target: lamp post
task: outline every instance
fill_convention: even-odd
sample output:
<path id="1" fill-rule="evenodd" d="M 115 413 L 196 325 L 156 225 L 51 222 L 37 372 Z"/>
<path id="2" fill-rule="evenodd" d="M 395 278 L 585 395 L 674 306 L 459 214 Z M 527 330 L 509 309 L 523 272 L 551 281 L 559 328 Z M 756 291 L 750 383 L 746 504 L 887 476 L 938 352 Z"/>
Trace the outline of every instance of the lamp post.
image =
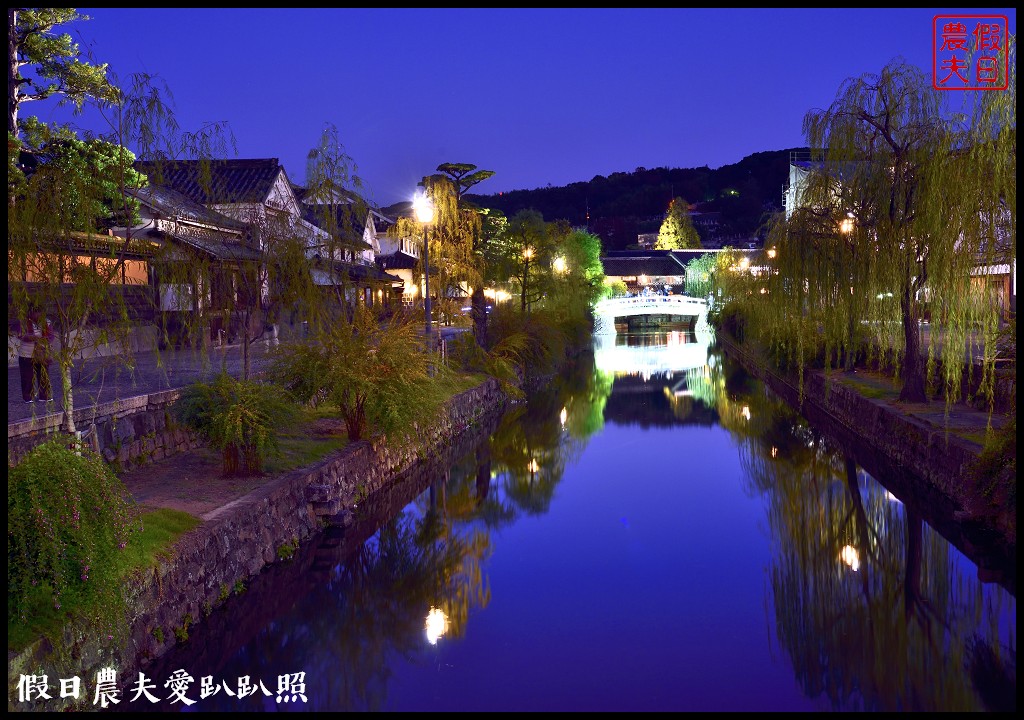
<path id="1" fill-rule="evenodd" d="M 534 254 L 533 247 L 528 247 L 523 251 L 523 255 L 525 262 L 521 298 L 521 312 L 528 312 L 527 293 L 527 288 L 530 262 Z"/>
<path id="2" fill-rule="evenodd" d="M 425 192 L 418 192 L 414 198 L 413 204 L 417 220 L 423 224 L 423 249 L 424 271 L 424 299 L 425 321 L 425 332 L 428 344 L 430 348 L 432 331 L 431 324 L 431 307 L 429 285 L 429 264 L 427 227 L 434 217 L 434 210 L 429 198 Z"/>

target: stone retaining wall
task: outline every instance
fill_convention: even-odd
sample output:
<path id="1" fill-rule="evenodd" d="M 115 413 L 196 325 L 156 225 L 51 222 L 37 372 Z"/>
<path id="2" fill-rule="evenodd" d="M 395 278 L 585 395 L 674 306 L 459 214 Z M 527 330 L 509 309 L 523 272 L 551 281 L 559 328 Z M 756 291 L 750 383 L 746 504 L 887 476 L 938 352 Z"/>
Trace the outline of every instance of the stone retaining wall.
<path id="1" fill-rule="evenodd" d="M 108 648 L 94 638 L 72 637 L 68 628 L 65 640 L 71 648 L 71 669 L 58 666 L 48 642 L 43 639 L 16 657 L 9 657 L 9 710 L 34 709 L 16 702 L 19 674 L 48 674 L 50 678 L 80 676 L 90 689 L 99 667 L 116 666 L 119 682 L 128 685 L 142 663 L 163 654 L 196 623 L 268 565 L 288 554 L 289 549 L 323 529 L 322 516 L 350 509 L 357 500 L 388 487 L 390 483 L 421 461 L 443 453 L 461 436 L 501 414 L 508 400 L 494 379 L 488 381 L 451 399 L 443 418 L 434 426 L 423 428 L 412 442 L 398 445 L 379 438 L 374 444 L 365 441 L 355 442 L 311 466 L 295 470 L 206 516 L 203 524 L 179 540 L 170 558 L 140 578 L 133 590 L 129 639 L 124 647 Z M 61 709 L 56 699 L 38 707 L 47 710 Z"/>
<path id="2" fill-rule="evenodd" d="M 833 430 L 858 439 L 875 450 L 884 453 L 891 463 L 907 469 L 954 505 L 956 511 L 967 517 L 979 512 L 979 492 L 971 478 L 970 468 L 976 461 L 981 447 L 922 420 L 888 410 L 883 402 L 868 398 L 838 382 L 828 380 L 823 372 L 810 370 L 805 372 L 803 403 L 795 379 L 780 374 L 745 347 L 720 334 L 718 339 L 725 349 L 794 408 L 798 408 L 809 420 L 825 422 Z"/>
<path id="3" fill-rule="evenodd" d="M 131 397 L 74 410 L 75 423 L 88 443 L 110 463 L 123 469 L 158 460 L 181 451 L 197 447 L 203 443 L 192 431 L 175 423 L 170 414 L 170 405 L 181 395 L 181 388 Z M 53 413 L 8 424 L 8 454 L 9 466 L 15 464 L 34 447 L 60 432 L 63 413 Z"/>

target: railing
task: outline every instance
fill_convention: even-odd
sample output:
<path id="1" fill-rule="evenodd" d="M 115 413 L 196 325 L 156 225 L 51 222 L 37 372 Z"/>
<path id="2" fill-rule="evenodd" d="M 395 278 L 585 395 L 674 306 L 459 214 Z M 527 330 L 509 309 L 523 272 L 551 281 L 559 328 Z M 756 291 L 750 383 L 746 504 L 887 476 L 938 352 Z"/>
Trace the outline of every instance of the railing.
<path id="1" fill-rule="evenodd" d="M 632 310 L 651 309 L 669 310 L 673 308 L 665 306 L 681 306 L 680 309 L 694 310 L 700 313 L 706 306 L 706 300 L 685 296 L 636 296 L 633 297 L 608 298 L 599 302 L 595 308 L 599 312 L 623 308 L 628 308 Z"/>
<path id="2" fill-rule="evenodd" d="M 790 151 L 789 156 L 789 160 L 791 164 L 798 162 L 823 162 L 825 158 L 825 151 L 820 149 L 818 150 L 798 150 Z"/>

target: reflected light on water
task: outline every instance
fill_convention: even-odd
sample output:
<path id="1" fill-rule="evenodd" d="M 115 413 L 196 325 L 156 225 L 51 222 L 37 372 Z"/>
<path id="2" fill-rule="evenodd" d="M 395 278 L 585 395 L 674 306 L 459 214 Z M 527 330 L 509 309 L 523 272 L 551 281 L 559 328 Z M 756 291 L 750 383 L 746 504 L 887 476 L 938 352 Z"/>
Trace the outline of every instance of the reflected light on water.
<path id="1" fill-rule="evenodd" d="M 857 551 L 853 546 L 848 545 L 843 547 L 841 554 L 842 561 L 848 565 L 855 573 L 859 568 L 859 556 Z"/>
<path id="2" fill-rule="evenodd" d="M 425 629 L 428 642 L 432 645 L 436 645 L 438 639 L 445 634 L 448 628 L 448 623 L 446 614 L 439 608 L 431 607 L 426 618 Z"/>
<path id="3" fill-rule="evenodd" d="M 706 366 L 709 361 L 709 342 L 690 333 L 672 331 L 668 333 L 655 333 L 643 335 L 621 334 L 615 337 L 596 337 L 595 342 L 595 364 L 598 370 L 615 373 L 635 374 L 646 379 L 668 373 L 684 373 L 689 370 Z"/>

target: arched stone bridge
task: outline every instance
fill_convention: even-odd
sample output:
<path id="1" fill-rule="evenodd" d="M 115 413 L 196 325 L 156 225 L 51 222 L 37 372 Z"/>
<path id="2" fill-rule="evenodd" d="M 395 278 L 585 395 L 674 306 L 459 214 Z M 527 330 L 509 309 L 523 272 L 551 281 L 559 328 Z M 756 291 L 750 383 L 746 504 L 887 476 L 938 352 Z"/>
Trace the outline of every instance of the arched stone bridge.
<path id="1" fill-rule="evenodd" d="M 695 331 L 701 333 L 709 331 L 707 320 L 707 300 L 681 295 L 670 295 L 668 296 L 646 296 L 607 298 L 598 302 L 595 307 L 595 333 L 612 335 L 616 333 L 615 322 L 616 317 L 627 317 L 641 315 L 664 315 L 697 317 Z"/>

